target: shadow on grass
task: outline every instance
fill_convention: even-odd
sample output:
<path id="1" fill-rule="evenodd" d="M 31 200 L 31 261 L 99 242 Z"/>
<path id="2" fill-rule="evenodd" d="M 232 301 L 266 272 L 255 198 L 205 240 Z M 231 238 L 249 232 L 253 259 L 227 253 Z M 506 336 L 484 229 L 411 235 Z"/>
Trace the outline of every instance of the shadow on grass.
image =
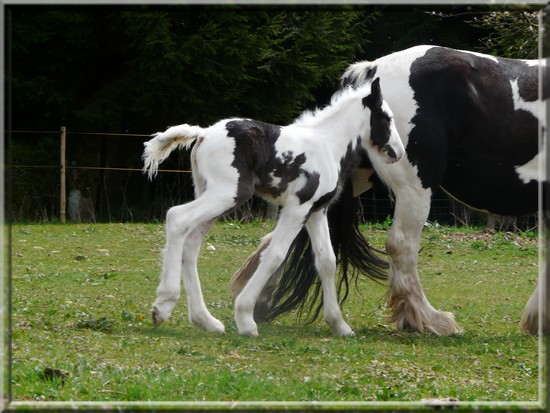
<path id="1" fill-rule="evenodd" d="M 225 340 L 233 342 L 249 343 L 251 345 L 273 341 L 294 341 L 307 340 L 327 342 L 336 341 L 344 344 L 346 340 L 355 341 L 360 340 L 366 344 L 371 343 L 375 345 L 395 344 L 416 345 L 427 345 L 435 347 L 467 347 L 474 348 L 482 345 L 491 348 L 509 345 L 522 346 L 536 343 L 537 337 L 530 336 L 520 332 L 514 333 L 505 332 L 499 333 L 485 331 L 467 331 L 463 333 L 450 336 L 439 336 L 429 333 L 404 332 L 395 330 L 392 326 L 365 327 L 356 329 L 354 337 L 333 337 L 328 327 L 322 324 L 284 324 L 277 321 L 259 324 L 259 337 L 248 337 L 239 335 L 233 322 L 225 319 L 226 332 L 222 334 L 209 333 L 190 325 L 184 320 L 180 320 L 176 323 L 168 323 L 156 328 L 146 325 L 133 328 L 136 333 L 144 337 L 158 337 L 184 341 L 204 340 L 221 341 Z"/>
<path id="2" fill-rule="evenodd" d="M 505 332 L 499 333 L 484 331 L 479 331 L 469 330 L 462 333 L 449 336 L 439 336 L 429 333 L 405 332 L 396 330 L 391 327 L 364 327 L 356 330 L 356 335 L 360 337 L 365 337 L 368 341 L 373 342 L 404 344 L 413 344 L 417 345 L 424 344 L 432 346 L 447 347 L 470 347 L 482 344 L 491 347 L 496 346 L 500 346 L 512 343 L 535 343 L 538 338 L 520 332 L 514 333 Z"/>

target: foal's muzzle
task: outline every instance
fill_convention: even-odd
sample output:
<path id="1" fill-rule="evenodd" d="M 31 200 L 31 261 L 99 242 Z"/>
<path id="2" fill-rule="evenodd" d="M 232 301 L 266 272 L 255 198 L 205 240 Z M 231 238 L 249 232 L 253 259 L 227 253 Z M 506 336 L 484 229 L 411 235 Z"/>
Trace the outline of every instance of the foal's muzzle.
<path id="1" fill-rule="evenodd" d="M 383 146 L 382 151 L 382 152 L 386 154 L 386 163 L 390 163 L 389 164 L 397 162 L 401 159 L 402 155 L 402 153 L 397 154 L 393 148 L 388 144 L 387 144 Z"/>

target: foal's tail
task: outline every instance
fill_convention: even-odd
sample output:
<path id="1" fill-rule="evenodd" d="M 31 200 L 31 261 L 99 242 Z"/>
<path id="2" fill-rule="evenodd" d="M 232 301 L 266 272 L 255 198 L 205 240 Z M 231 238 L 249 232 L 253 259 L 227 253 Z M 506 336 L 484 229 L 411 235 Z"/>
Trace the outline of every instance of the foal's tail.
<path id="1" fill-rule="evenodd" d="M 206 130 L 197 126 L 192 126 L 185 124 L 171 127 L 164 132 L 158 132 L 152 135 L 152 139 L 144 143 L 145 148 L 142 157 L 144 164 L 143 172 L 148 174 L 150 179 L 157 175 L 159 164 L 165 160 L 172 151 L 178 148 L 184 147 L 188 149 L 195 140 L 206 136 Z"/>

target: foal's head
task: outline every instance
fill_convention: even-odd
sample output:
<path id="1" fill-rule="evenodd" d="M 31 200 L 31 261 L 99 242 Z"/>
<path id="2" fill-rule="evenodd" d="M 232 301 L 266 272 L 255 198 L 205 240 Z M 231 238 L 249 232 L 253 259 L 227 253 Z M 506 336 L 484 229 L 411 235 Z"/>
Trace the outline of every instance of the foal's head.
<path id="1" fill-rule="evenodd" d="M 376 78 L 371 85 L 371 93 L 362 99 L 363 107 L 370 109 L 370 138 L 366 142 L 367 148 L 369 155 L 378 154 L 385 162 L 390 164 L 399 161 L 405 152 L 405 150 L 395 125 L 392 112 L 388 105 L 383 99 L 380 87 L 380 79 Z"/>

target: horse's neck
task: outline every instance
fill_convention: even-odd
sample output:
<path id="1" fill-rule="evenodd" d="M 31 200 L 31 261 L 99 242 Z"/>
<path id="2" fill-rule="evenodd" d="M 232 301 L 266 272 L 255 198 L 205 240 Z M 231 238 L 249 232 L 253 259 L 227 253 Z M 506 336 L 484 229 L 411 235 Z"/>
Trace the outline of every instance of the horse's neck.
<path id="1" fill-rule="evenodd" d="M 309 128 L 315 136 L 326 141 L 329 145 L 338 147 L 345 151 L 350 143 L 355 144 L 357 137 L 363 133 L 363 127 L 368 118 L 364 108 L 360 99 L 352 96 L 346 96 L 346 97 L 333 103 L 325 108 L 309 115 L 307 119 L 303 119 L 304 122 L 297 121 L 296 125 Z"/>

